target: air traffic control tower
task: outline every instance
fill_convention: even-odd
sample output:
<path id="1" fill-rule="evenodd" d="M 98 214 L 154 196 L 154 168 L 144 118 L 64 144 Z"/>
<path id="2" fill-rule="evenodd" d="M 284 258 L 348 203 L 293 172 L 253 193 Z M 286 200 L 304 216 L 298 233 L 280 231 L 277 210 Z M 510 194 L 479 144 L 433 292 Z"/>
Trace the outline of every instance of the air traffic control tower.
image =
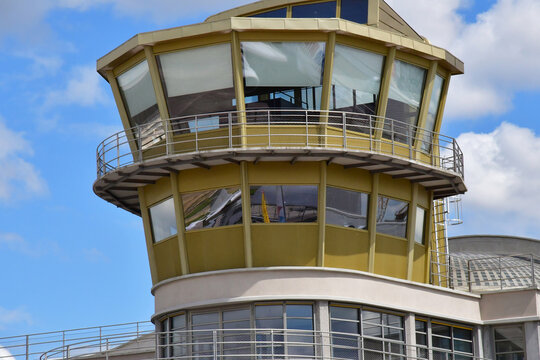
<path id="1" fill-rule="evenodd" d="M 240 358 L 260 356 L 385 359 L 440 354 L 441 358 L 472 359 L 482 352 L 478 298 L 446 289 L 444 257 L 440 256 L 446 247 L 441 210 L 442 199 L 465 192 L 463 155 L 455 140 L 439 133 L 451 76 L 464 73 L 464 63 L 445 50 L 430 44 L 382 0 L 264 0 L 213 15 L 203 23 L 138 34 L 98 60 L 97 69 L 111 86 L 125 130 L 104 140 L 98 147 L 95 194 L 143 219 L 155 303 L 154 321 L 158 331 L 185 331 L 189 335 L 165 336 L 159 341 L 159 356 L 166 358 L 229 356 Z"/>

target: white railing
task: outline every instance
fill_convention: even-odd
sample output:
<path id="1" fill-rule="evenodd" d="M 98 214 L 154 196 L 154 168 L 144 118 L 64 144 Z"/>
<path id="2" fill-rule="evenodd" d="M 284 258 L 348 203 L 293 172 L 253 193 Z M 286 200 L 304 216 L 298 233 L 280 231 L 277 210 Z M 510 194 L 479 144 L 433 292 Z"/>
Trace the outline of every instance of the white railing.
<path id="1" fill-rule="evenodd" d="M 231 329 L 227 330 L 208 330 L 176 331 L 148 334 L 139 339 L 139 344 L 135 346 L 135 339 L 121 344 L 120 339 L 127 334 L 121 334 L 107 338 L 110 348 L 98 350 L 101 340 L 91 339 L 78 343 L 52 349 L 40 355 L 40 360 L 55 359 L 107 359 L 129 355 L 139 360 L 224 359 L 345 359 L 390 359 L 394 360 L 417 359 L 435 359 L 439 360 L 464 359 L 477 360 L 481 359 L 470 354 L 451 350 L 419 345 L 411 345 L 399 340 L 346 333 L 299 330 L 265 329 Z M 395 334 L 387 336 L 401 338 L 403 333 L 397 329 Z"/>
<path id="2" fill-rule="evenodd" d="M 292 109 L 280 110 L 265 110 L 236 111 L 188 116 L 150 123 L 117 133 L 104 140 L 97 148 L 97 177 L 101 178 L 108 173 L 126 166 L 161 157 L 189 153 L 196 153 L 215 150 L 228 150 L 232 152 L 256 148 L 281 149 L 337 150 L 347 152 L 365 152 L 382 154 L 414 161 L 447 171 L 451 171 L 464 178 L 463 154 L 455 139 L 414 126 L 408 123 L 372 115 L 346 112 L 301 110 Z"/>

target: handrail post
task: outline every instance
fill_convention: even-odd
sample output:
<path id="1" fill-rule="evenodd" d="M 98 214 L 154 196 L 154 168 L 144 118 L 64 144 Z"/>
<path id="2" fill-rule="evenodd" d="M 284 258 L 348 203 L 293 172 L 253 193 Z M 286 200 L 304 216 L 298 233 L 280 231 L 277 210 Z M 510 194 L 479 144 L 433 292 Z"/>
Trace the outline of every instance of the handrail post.
<path id="1" fill-rule="evenodd" d="M 65 353 L 65 331 L 62 331 L 62 348 L 63 356 L 65 359 L 66 354 Z"/>
<path id="2" fill-rule="evenodd" d="M 273 360 L 274 358 L 274 333 L 273 329 L 270 330 L 271 344 L 271 359 Z"/>
<path id="3" fill-rule="evenodd" d="M 470 261 L 472 260 L 467 260 L 467 277 L 466 277 L 468 284 L 468 288 L 469 292 L 472 292 L 472 287 L 471 272 L 471 268 Z"/>
<path id="4" fill-rule="evenodd" d="M 99 348 L 100 350 L 98 351 L 102 352 L 102 327 L 99 327 Z"/>
<path id="5" fill-rule="evenodd" d="M 199 151 L 198 137 L 199 127 L 198 120 L 198 116 L 195 116 L 195 147 L 196 147 L 195 151 Z"/>
<path id="6" fill-rule="evenodd" d="M 456 165 L 457 167 L 457 156 L 456 151 L 457 153 L 456 146 L 456 141 L 454 138 L 452 142 L 453 146 L 453 168 L 454 172 L 457 172 Z"/>
<path id="7" fill-rule="evenodd" d="M 307 110 L 305 113 L 305 121 L 306 139 L 306 146 L 309 146 L 309 120 Z"/>
<path id="8" fill-rule="evenodd" d="M 232 148 L 232 114 L 230 111 L 228 114 L 228 130 L 229 144 L 229 148 Z"/>
<path id="9" fill-rule="evenodd" d="M 109 340 L 107 337 L 106 342 L 106 346 L 105 359 L 108 360 L 109 360 Z"/>
<path id="10" fill-rule="evenodd" d="M 535 274 L 534 261 L 534 255 L 532 254 L 530 255 L 531 259 L 531 279 L 532 281 L 531 286 L 534 288 L 536 288 Z"/>
<path id="11" fill-rule="evenodd" d="M 344 112 L 342 112 L 342 120 L 343 138 L 343 148 L 346 149 L 347 147 L 347 136 L 346 119 L 346 113 Z"/>
<path id="12" fill-rule="evenodd" d="M 66 359 L 69 359 L 70 357 L 70 345 L 67 345 L 66 352 Z"/>
<path id="13" fill-rule="evenodd" d="M 271 145 L 271 110 L 267 110 L 267 121 L 268 139 L 268 147 L 272 146 Z"/>
<path id="14" fill-rule="evenodd" d="M 119 133 L 117 133 L 116 136 L 116 140 L 117 158 L 117 168 L 120 168 L 120 146 Z"/>
<path id="15" fill-rule="evenodd" d="M 395 135 L 394 124 L 394 120 L 392 119 L 390 120 L 391 126 L 391 141 L 392 155 L 394 155 L 395 151 Z M 383 130 L 383 135 L 384 133 L 384 128 Z"/>
<path id="16" fill-rule="evenodd" d="M 217 346 L 217 330 L 213 330 L 213 359 L 216 360 L 218 359 Z"/>
<path id="17" fill-rule="evenodd" d="M 499 275 L 500 287 L 501 291 L 503 289 L 502 272 L 501 257 L 498 258 L 499 268 Z"/>
<path id="18" fill-rule="evenodd" d="M 29 335 L 26 335 L 26 337 L 25 356 L 26 360 L 29 360 Z"/>
<path id="19" fill-rule="evenodd" d="M 140 126 L 137 126 L 138 136 L 137 135 L 138 146 L 139 162 L 142 162 L 143 160 L 142 145 L 141 128 Z"/>
<path id="20" fill-rule="evenodd" d="M 413 150 L 414 138 L 414 134 L 412 124 L 409 123 L 408 126 L 408 134 L 409 142 L 408 140 L 409 150 L 409 159 L 413 160 Z"/>

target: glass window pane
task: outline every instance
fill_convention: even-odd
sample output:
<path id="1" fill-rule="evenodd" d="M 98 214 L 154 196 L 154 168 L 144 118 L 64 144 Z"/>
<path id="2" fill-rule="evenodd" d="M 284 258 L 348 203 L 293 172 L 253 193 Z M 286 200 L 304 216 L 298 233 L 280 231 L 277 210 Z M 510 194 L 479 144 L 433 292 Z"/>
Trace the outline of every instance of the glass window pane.
<path id="1" fill-rule="evenodd" d="M 312 318 L 313 314 L 312 306 L 310 305 L 301 305 L 287 304 L 286 307 L 286 313 L 287 317 L 307 317 Z"/>
<path id="2" fill-rule="evenodd" d="M 281 8 L 279 9 L 273 10 L 253 15 L 250 15 L 250 17 L 272 18 L 285 18 L 287 15 L 287 9 L 285 8 Z"/>
<path id="3" fill-rule="evenodd" d="M 377 221 L 377 232 L 380 233 L 406 238 L 408 211 L 408 203 L 403 201 L 387 198 L 388 197 L 379 196 L 378 200 Z"/>
<path id="4" fill-rule="evenodd" d="M 257 319 L 256 322 L 256 328 L 263 329 L 282 329 L 283 327 L 283 319 L 279 318 L 277 319 Z"/>
<path id="5" fill-rule="evenodd" d="M 416 331 L 421 332 L 427 333 L 427 322 L 418 320 L 417 321 L 416 319 L 415 324 Z"/>
<path id="6" fill-rule="evenodd" d="M 454 350 L 457 351 L 461 352 L 470 353 L 472 354 L 473 351 L 472 346 L 472 342 L 461 341 L 459 340 L 454 340 Z"/>
<path id="7" fill-rule="evenodd" d="M 130 120 L 130 125 L 133 127 L 156 121 L 160 118 L 155 95 L 154 89 L 151 78 L 147 61 L 145 60 L 117 77 L 118 84 L 123 96 Z"/>
<path id="8" fill-rule="evenodd" d="M 437 336 L 432 336 L 432 342 L 434 347 L 439 348 L 451 350 L 451 342 L 450 338 L 445 338 Z"/>
<path id="9" fill-rule="evenodd" d="M 158 242 L 171 236 L 177 234 L 176 218 L 175 214 L 173 198 L 170 198 L 162 202 L 149 208 L 149 214 L 153 236 L 154 242 Z"/>
<path id="10" fill-rule="evenodd" d="M 214 324 L 219 322 L 219 313 L 217 312 L 213 312 L 211 313 L 193 314 L 192 317 L 192 324 L 195 325 L 210 324 Z"/>
<path id="11" fill-rule="evenodd" d="M 335 110 L 371 114 L 376 114 L 381 80 L 381 75 L 383 70 L 384 56 L 343 45 L 337 44 L 335 51 L 334 65 L 332 79 L 332 94 L 331 109 Z"/>
<path id="12" fill-rule="evenodd" d="M 180 314 L 182 315 L 178 315 L 171 318 L 171 329 L 174 330 L 181 329 L 185 329 L 186 327 L 186 318 L 185 314 Z"/>
<path id="13" fill-rule="evenodd" d="M 327 195 L 326 220 L 327 224 L 330 224 L 352 228 L 363 229 L 367 229 L 367 219 L 368 201 L 369 195 L 364 193 L 331 187 L 327 187 Z"/>
<path id="14" fill-rule="evenodd" d="M 432 323 L 432 334 L 437 335 L 449 337 L 451 336 L 451 329 L 449 326 L 435 323 Z"/>
<path id="15" fill-rule="evenodd" d="M 178 117 L 187 115 L 204 114 L 229 111 L 235 110 L 234 100 L 235 96 L 233 84 L 231 50 L 231 46 L 227 43 L 184 50 L 163 54 L 157 57 L 161 72 L 162 80 L 169 111 L 171 117 Z M 184 122 L 180 121 L 173 125 L 175 129 L 187 128 L 188 124 L 186 119 Z M 222 122 L 227 121 L 227 116 L 222 116 Z"/>
<path id="16" fill-rule="evenodd" d="M 425 220 L 426 210 L 420 207 L 417 207 L 416 214 L 415 235 L 415 242 L 422 245 L 425 243 L 424 236 Z"/>
<path id="17" fill-rule="evenodd" d="M 426 74 L 426 70 L 396 59 L 394 63 L 389 93 L 386 116 L 389 119 L 397 120 L 398 122 L 391 123 L 390 120 L 386 120 L 385 125 L 384 137 L 409 144 L 415 135 L 415 127 L 417 123 L 424 86 Z"/>
<path id="18" fill-rule="evenodd" d="M 362 24 L 366 24 L 368 20 L 368 0 L 341 0 L 341 18 Z"/>
<path id="19" fill-rule="evenodd" d="M 277 317 L 282 317 L 283 315 L 283 309 L 282 305 L 257 305 L 255 308 L 255 317 L 258 319 L 262 318 Z"/>
<path id="20" fill-rule="evenodd" d="M 329 1 L 327 2 L 317 3 L 302 5 L 292 6 L 292 18 L 336 18 L 336 1 Z"/>
<path id="21" fill-rule="evenodd" d="M 190 230 L 240 224 L 242 223 L 241 192 L 239 187 L 233 188 L 210 190 L 186 194 L 182 194 L 182 200 L 184 212 L 186 230 Z"/>
<path id="22" fill-rule="evenodd" d="M 237 321 L 241 320 L 250 319 L 250 310 L 251 309 L 248 308 L 244 309 L 224 310 L 222 316 L 223 316 L 223 320 L 224 322 L 229 321 Z"/>
<path id="23" fill-rule="evenodd" d="M 367 322 L 377 324 L 382 324 L 382 313 L 365 310 L 362 310 L 362 322 Z"/>
<path id="24" fill-rule="evenodd" d="M 423 134 L 422 150 L 428 152 L 431 150 L 431 146 L 433 138 L 432 132 L 435 130 L 435 125 L 437 116 L 444 83 L 444 79 L 438 75 L 436 75 L 434 81 L 433 89 L 430 100 L 429 108 L 426 120 L 425 130 L 428 131 Z"/>
<path id="25" fill-rule="evenodd" d="M 242 47 L 246 103 L 249 109 L 279 108 L 284 109 L 320 109 L 321 92 L 316 90 L 321 88 L 323 75 L 325 48 L 325 42 L 243 42 Z M 260 121 L 267 121 L 265 117 Z"/>
<path id="26" fill-rule="evenodd" d="M 457 327 L 453 327 L 453 332 L 454 338 L 472 341 L 473 336 L 472 335 L 472 330 L 459 328 Z"/>
<path id="27" fill-rule="evenodd" d="M 335 332 L 350 333 L 355 334 L 359 334 L 359 323 L 357 322 L 341 321 L 337 320 L 333 320 L 331 321 L 332 331 Z"/>
<path id="28" fill-rule="evenodd" d="M 334 320 L 334 318 L 352 320 L 359 320 L 358 317 L 358 309 L 354 308 L 343 307 L 335 306 L 331 306 L 330 308 L 331 312 L 331 316 Z"/>
<path id="29" fill-rule="evenodd" d="M 313 321 L 310 319 L 287 318 L 287 329 L 306 330 L 313 330 Z"/>
<path id="30" fill-rule="evenodd" d="M 314 185 L 281 185 L 279 186 L 252 186 L 250 191 L 251 193 L 251 200 L 252 222 L 256 223 L 287 222 L 317 222 L 318 187 Z"/>

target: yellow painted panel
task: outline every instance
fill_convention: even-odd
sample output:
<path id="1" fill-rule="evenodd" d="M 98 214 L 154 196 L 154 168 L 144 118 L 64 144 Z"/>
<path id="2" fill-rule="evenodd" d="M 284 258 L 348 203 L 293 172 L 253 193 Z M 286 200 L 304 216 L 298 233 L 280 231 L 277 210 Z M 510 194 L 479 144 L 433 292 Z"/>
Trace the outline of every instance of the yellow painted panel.
<path id="1" fill-rule="evenodd" d="M 429 60 L 423 58 L 409 53 L 398 51 L 396 54 L 396 59 L 399 60 L 424 68 L 429 68 Z"/>
<path id="2" fill-rule="evenodd" d="M 240 186 L 241 180 L 240 167 L 235 164 L 216 166 L 207 169 L 199 168 L 181 171 L 178 177 L 179 184 L 178 184 L 180 193 L 192 192 L 209 189 L 224 188 L 234 186 Z"/>
<path id="3" fill-rule="evenodd" d="M 326 225 L 325 252 L 325 258 L 324 263 L 326 267 L 343 268 L 364 271 L 368 271 L 369 249 L 369 235 L 367 231 L 353 229 L 342 227 Z"/>
<path id="4" fill-rule="evenodd" d="M 157 55 L 168 52 L 173 52 L 179 50 L 190 48 L 210 45 L 222 43 L 230 42 L 230 34 L 213 34 L 211 35 L 207 35 L 203 37 L 187 38 L 189 39 L 184 38 L 179 40 L 174 40 L 169 42 L 157 44 L 154 47 L 154 51 Z"/>
<path id="5" fill-rule="evenodd" d="M 306 126 L 286 125 L 279 125 L 273 124 L 271 125 L 248 125 L 246 129 L 248 136 L 246 140 L 247 145 L 251 147 L 282 146 L 291 147 L 320 146 L 321 141 L 320 132 L 320 126 L 316 125 L 311 125 L 306 130 Z"/>
<path id="6" fill-rule="evenodd" d="M 393 179 L 390 175 L 381 174 L 379 180 L 379 194 L 381 195 L 390 197 L 407 201 L 411 201 L 411 185 L 409 181 L 404 179 Z"/>
<path id="7" fill-rule="evenodd" d="M 413 275 L 412 280 L 418 282 L 424 282 L 425 278 L 425 260 L 426 254 L 425 247 L 417 244 L 415 244 L 414 251 L 413 271 Z"/>
<path id="8" fill-rule="evenodd" d="M 418 205 L 426 209 L 428 209 L 432 206 L 429 202 L 430 197 L 429 193 L 423 186 L 419 186 L 418 189 L 418 197 L 417 199 Z"/>
<path id="9" fill-rule="evenodd" d="M 160 141 L 156 143 L 151 145 L 152 146 L 148 148 L 144 150 L 143 151 L 143 156 L 144 160 L 148 160 L 152 159 L 166 155 L 166 148 L 165 141 Z"/>
<path id="10" fill-rule="evenodd" d="M 375 273 L 378 274 L 397 278 L 406 279 L 407 277 L 407 257 L 408 243 L 405 239 L 401 239 L 394 237 L 381 234 L 377 234 L 376 243 L 375 266 Z"/>
<path id="11" fill-rule="evenodd" d="M 280 224 L 273 223 L 269 224 L 255 224 L 251 226 L 252 236 L 253 262 L 254 267 L 279 266 L 316 266 L 316 262 L 318 249 L 318 227 L 317 223 L 305 224 Z"/>
<path id="12" fill-rule="evenodd" d="M 224 149 L 231 147 L 237 147 L 241 144 L 240 133 L 240 129 L 238 126 L 233 128 L 229 139 L 229 132 L 228 128 L 202 131 L 198 133 L 188 133 L 174 136 L 173 140 L 174 142 L 173 147 L 175 153 L 182 153 L 205 150 Z"/>
<path id="13" fill-rule="evenodd" d="M 334 186 L 362 192 L 370 193 L 372 186 L 372 177 L 368 170 L 356 169 L 357 168 L 346 169 L 340 165 L 332 164 L 328 167 L 327 176 L 327 182 L 328 186 Z"/>
<path id="14" fill-rule="evenodd" d="M 228 269 L 241 268 L 245 267 L 244 259 L 243 226 L 239 225 L 196 231 L 190 231 L 185 233 L 189 267 L 191 273 Z"/>
<path id="15" fill-rule="evenodd" d="M 140 51 L 131 57 L 123 63 L 119 65 L 115 68 L 113 70 L 114 76 L 118 76 L 135 66 L 137 64 L 141 62 L 146 58 L 145 55 L 144 51 Z"/>
<path id="16" fill-rule="evenodd" d="M 177 237 L 174 236 L 153 245 L 154 247 L 154 253 L 155 257 L 158 282 L 163 280 L 181 275 L 181 266 L 179 257 L 179 253 Z"/>
<path id="17" fill-rule="evenodd" d="M 156 183 L 157 184 L 147 185 L 144 187 L 144 191 L 146 199 L 146 203 L 149 207 L 163 200 L 172 196 L 172 191 L 170 183 L 170 177 L 165 177 L 158 180 Z"/>
<path id="18" fill-rule="evenodd" d="M 243 32 L 239 33 L 240 41 L 300 41 L 298 42 L 313 41 L 326 42 L 327 38 L 328 38 L 326 33 L 302 32 L 295 31 L 295 32 L 267 32 Z"/>
<path id="19" fill-rule="evenodd" d="M 337 44 L 345 45 L 350 47 L 354 47 L 366 51 L 378 53 L 383 55 L 387 55 L 388 51 L 388 47 L 372 42 L 355 37 L 337 34 L 336 39 Z"/>
<path id="20" fill-rule="evenodd" d="M 387 139 L 383 138 L 381 144 L 381 152 L 385 154 L 398 156 L 409 159 L 416 159 L 415 150 L 414 152 L 414 147 L 411 149 L 408 144 L 401 142 L 397 141 L 397 140 L 393 142 Z"/>
<path id="21" fill-rule="evenodd" d="M 253 185 L 259 185 L 274 184 L 278 185 L 285 184 L 291 185 L 298 184 L 318 184 L 320 180 L 319 167 L 319 162 L 299 162 L 292 165 L 290 163 L 276 162 L 262 162 L 255 165 L 252 163 L 248 164 L 248 169 L 249 183 Z"/>

